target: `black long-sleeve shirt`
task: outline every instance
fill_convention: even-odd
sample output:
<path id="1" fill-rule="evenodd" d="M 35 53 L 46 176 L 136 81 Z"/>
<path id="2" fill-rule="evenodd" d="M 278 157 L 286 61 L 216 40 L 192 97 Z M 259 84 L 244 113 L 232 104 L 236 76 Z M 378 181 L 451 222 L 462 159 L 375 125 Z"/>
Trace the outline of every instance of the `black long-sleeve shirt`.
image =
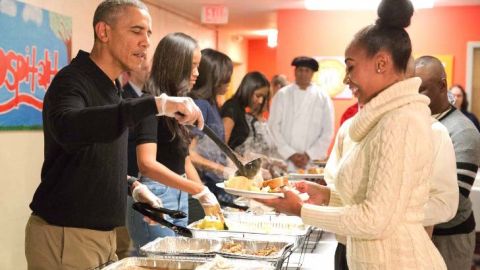
<path id="1" fill-rule="evenodd" d="M 124 224 L 126 201 L 127 147 L 128 127 L 132 126 L 147 116 L 157 113 L 154 97 L 149 97 L 126 100 L 122 100 L 116 86 L 109 78 L 89 57 L 88 53 L 80 51 L 75 59 L 58 73 L 52 82 L 45 96 L 43 112 L 44 148 L 44 162 L 41 174 L 41 182 L 35 193 L 30 206 L 34 213 L 53 225 L 101 230 L 109 230 Z"/>

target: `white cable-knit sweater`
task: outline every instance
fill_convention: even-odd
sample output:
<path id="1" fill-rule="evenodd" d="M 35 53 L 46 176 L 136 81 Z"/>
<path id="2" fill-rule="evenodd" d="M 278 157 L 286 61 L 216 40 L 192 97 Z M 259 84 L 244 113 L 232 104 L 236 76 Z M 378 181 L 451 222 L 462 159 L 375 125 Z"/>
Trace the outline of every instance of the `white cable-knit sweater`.
<path id="1" fill-rule="evenodd" d="M 422 225 L 424 214 L 424 206 L 428 198 L 429 187 L 428 183 L 433 159 L 432 133 L 428 98 L 417 93 L 421 82 L 419 78 L 412 78 L 395 84 L 380 93 L 367 104 L 363 108 L 354 118 L 349 130 L 350 137 L 357 143 L 340 164 L 336 184 L 336 192 L 332 192 L 329 206 L 320 206 L 305 204 L 302 208 L 301 216 L 306 223 L 334 233 L 347 236 L 347 260 L 350 270 L 367 269 L 383 269 L 387 270 L 404 269 L 446 269 L 443 259 L 427 235 Z"/>

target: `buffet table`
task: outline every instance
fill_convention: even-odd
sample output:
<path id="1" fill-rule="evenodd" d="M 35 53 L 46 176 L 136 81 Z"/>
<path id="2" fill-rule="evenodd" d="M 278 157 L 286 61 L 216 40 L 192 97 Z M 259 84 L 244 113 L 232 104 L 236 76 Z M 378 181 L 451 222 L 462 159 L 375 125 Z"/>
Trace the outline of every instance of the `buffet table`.
<path id="1" fill-rule="evenodd" d="M 471 202 L 472 200 L 472 206 L 476 223 L 476 228 L 474 229 L 478 232 L 480 232 L 480 186 L 474 185 L 476 186 L 473 186 L 470 196 Z M 475 181 L 478 182 L 478 180 Z"/>

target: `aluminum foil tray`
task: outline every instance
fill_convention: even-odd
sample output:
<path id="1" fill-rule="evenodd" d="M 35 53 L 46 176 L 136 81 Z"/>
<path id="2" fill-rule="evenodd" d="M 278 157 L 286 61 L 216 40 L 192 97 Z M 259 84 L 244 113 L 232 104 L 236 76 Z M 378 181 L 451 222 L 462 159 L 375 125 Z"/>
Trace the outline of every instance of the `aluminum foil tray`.
<path id="1" fill-rule="evenodd" d="M 166 237 L 162 238 L 159 238 L 147 244 L 140 249 L 143 254 L 152 255 L 184 255 L 188 256 L 191 255 L 206 256 L 210 255 L 212 258 L 214 255 L 214 253 L 220 251 L 222 244 L 219 240 L 213 239 L 187 238 L 185 237 Z"/>
<path id="2" fill-rule="evenodd" d="M 128 257 L 112 264 L 102 269 L 103 270 L 193 270 L 197 267 L 205 263 L 207 261 L 203 260 L 188 259 L 184 260 L 171 260 L 150 258 L 140 257 Z"/>
<path id="3" fill-rule="evenodd" d="M 233 238 L 229 239 L 224 239 L 222 242 L 222 247 L 219 252 L 222 256 L 234 258 L 245 259 L 251 259 L 272 261 L 275 262 L 283 258 L 286 254 L 292 247 L 294 243 L 288 242 L 280 242 L 262 241 L 246 239 L 240 239 Z"/>
<path id="4" fill-rule="evenodd" d="M 101 270 L 185 270 L 206 269 L 210 270 L 213 265 L 217 266 L 220 265 L 227 266 L 225 265 L 233 266 L 228 268 L 222 268 L 220 269 L 237 270 L 270 270 L 275 269 L 271 263 L 258 261 L 233 259 L 228 259 L 217 256 L 219 257 L 211 258 L 207 261 L 194 258 L 182 260 L 161 259 L 146 257 L 130 257 L 123 259 L 108 266 Z"/>
<path id="5" fill-rule="evenodd" d="M 295 246 L 299 245 L 306 236 L 310 229 L 310 226 L 304 225 L 302 221 L 299 217 L 287 216 L 265 215 L 258 216 L 256 215 L 245 213 L 235 215 L 230 215 L 225 219 L 229 229 L 228 231 L 220 230 L 205 230 L 196 228 L 199 221 L 190 224 L 188 227 L 192 232 L 194 238 L 201 238 L 218 239 L 219 237 L 226 238 L 244 238 L 267 241 L 274 239 L 277 241 L 293 242 Z"/>

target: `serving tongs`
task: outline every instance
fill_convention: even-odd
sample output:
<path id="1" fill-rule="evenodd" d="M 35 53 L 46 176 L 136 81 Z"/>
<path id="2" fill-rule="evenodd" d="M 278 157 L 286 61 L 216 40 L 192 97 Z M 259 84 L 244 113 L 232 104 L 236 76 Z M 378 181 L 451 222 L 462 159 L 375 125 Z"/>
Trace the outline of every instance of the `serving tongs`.
<path id="1" fill-rule="evenodd" d="M 164 226 L 170 229 L 179 235 L 192 238 L 193 236 L 192 231 L 186 227 L 178 226 L 168 221 L 163 218 L 163 214 L 166 214 L 173 218 L 183 218 L 187 217 L 187 214 L 181 211 L 174 210 L 158 207 L 160 208 L 155 208 L 145 203 L 136 202 L 132 206 L 133 209 L 139 212 L 143 215 Z"/>
<path id="2" fill-rule="evenodd" d="M 248 206 L 244 206 L 236 204 L 232 202 L 230 202 L 219 200 L 219 204 L 224 207 L 228 207 L 241 210 L 243 211 L 247 211 L 249 208 Z"/>

